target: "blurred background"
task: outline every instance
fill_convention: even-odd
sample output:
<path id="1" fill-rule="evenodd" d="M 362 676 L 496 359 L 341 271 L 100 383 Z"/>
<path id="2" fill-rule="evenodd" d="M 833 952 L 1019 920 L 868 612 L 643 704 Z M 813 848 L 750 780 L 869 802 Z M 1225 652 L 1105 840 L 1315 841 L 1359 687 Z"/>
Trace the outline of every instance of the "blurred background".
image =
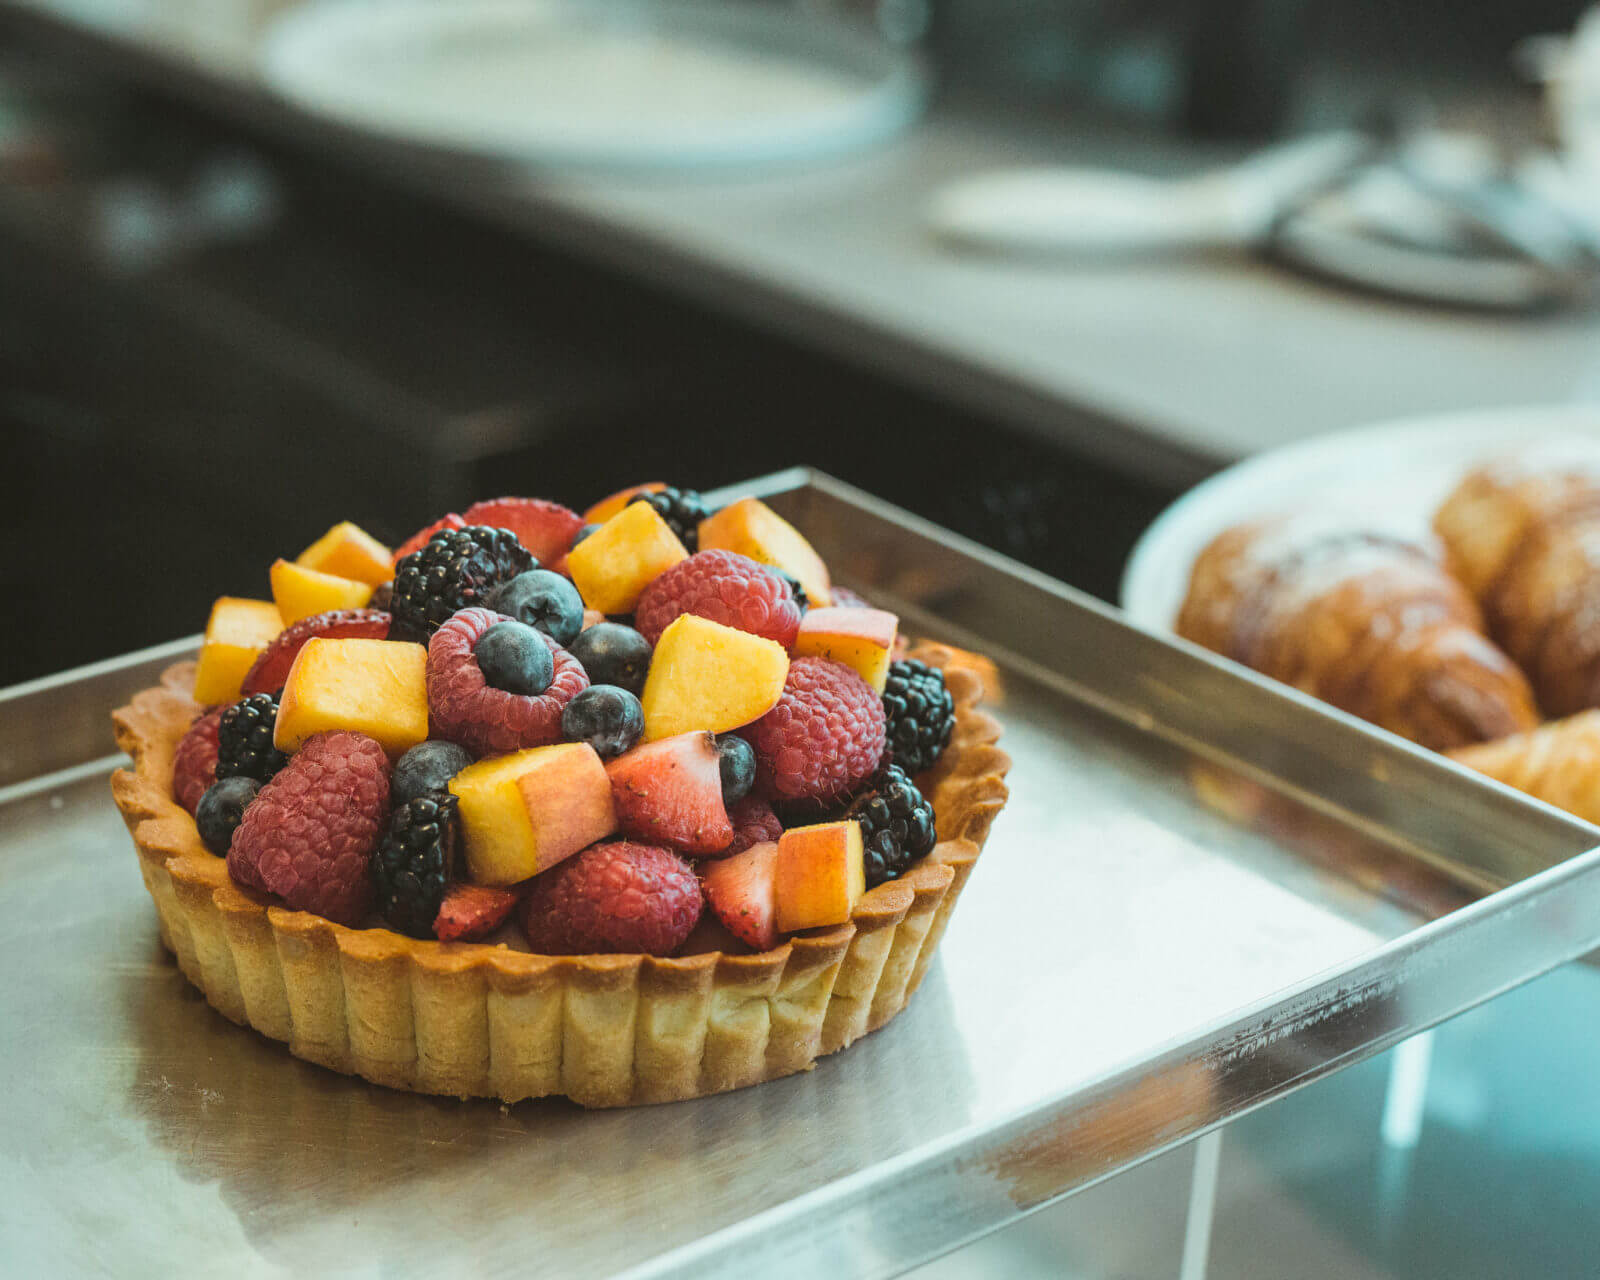
<path id="1" fill-rule="evenodd" d="M 521 492 L 583 505 L 624 484 L 655 478 L 705 489 L 793 464 L 813 465 L 1109 600 L 1139 531 L 1184 489 L 1236 459 L 1321 432 L 1412 413 L 1600 398 L 1600 27 L 1575 0 L 583 0 L 485 4 L 471 0 L 0 0 L 0 455 L 7 459 L 0 588 L 26 623 L 0 648 L 0 686 L 199 630 L 216 594 L 266 595 L 265 567 L 346 517 L 391 542 L 474 498 Z M 1387 1061 L 1349 1072 L 1235 1128 L 1221 1167 L 1213 1274 L 1338 1277 L 1596 1275 L 1589 1209 L 1600 1190 L 1600 1131 L 1538 1105 L 1571 1094 L 1573 1063 L 1598 1066 L 1589 1028 L 1569 1025 L 1570 970 L 1445 1029 L 1424 1124 L 1397 1158 L 1379 1137 Z M 1178 1275 L 1193 1154 L 1181 1152 L 929 1268 L 929 1275 Z"/>
<path id="2" fill-rule="evenodd" d="M 527 491 L 578 503 L 643 477 L 708 487 L 795 463 L 812 464 L 1105 597 L 1137 532 L 1178 492 L 1228 461 L 1306 434 L 1406 412 L 1591 397 L 1598 383 L 1584 194 L 1582 6 L 1554 1 L 1386 4 L 1365 0 L 859 0 L 536 3 L 508 29 L 505 6 L 373 0 L 297 5 L 266 0 L 8 0 L 0 5 L 0 436 L 13 478 L 0 520 L 10 541 L 47 536 L 61 561 L 110 569 L 67 596 L 25 556 L 0 559 L 4 590 L 39 622 L 6 643 L 0 684 L 196 631 L 217 591 L 262 595 L 264 566 L 346 516 L 393 540 L 474 496 Z M 1147 177 L 1166 232 L 1080 242 L 1083 191 L 1013 192 L 985 180 L 1023 165 L 1036 174 L 1088 169 Z M 1188 175 L 1236 177 L 1238 216 L 1184 218 Z M 1394 197 L 1397 151 L 1434 167 Z"/>

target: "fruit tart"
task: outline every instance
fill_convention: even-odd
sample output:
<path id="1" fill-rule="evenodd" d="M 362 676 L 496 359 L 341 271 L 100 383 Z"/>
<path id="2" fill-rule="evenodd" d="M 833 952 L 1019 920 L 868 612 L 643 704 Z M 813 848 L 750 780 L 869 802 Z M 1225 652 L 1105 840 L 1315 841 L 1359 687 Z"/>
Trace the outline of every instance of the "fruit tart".
<path id="1" fill-rule="evenodd" d="M 832 584 L 826 566 L 800 531 L 753 497 L 714 510 L 699 494 L 654 483 L 623 491 L 580 513 L 545 499 L 499 498 L 444 516 L 392 551 L 349 522 L 270 568 L 271 600 L 221 597 L 212 609 L 197 662 L 178 664 L 114 715 L 118 742 L 134 762 L 112 778 L 169 951 L 214 1008 L 318 1064 L 399 1089 L 506 1101 L 559 1094 L 593 1107 L 677 1100 L 733 1089 L 796 1072 L 892 1019 L 919 984 L 1007 791 L 998 723 L 978 706 L 994 674 L 985 659 L 934 643 L 906 644 L 895 616 Z"/>

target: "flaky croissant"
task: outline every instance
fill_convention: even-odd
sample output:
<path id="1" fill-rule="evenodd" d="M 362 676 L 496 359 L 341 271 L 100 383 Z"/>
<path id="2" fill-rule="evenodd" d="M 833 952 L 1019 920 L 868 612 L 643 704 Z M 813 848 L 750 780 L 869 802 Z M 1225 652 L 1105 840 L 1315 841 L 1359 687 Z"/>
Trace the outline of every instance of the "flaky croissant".
<path id="1" fill-rule="evenodd" d="M 1486 775 L 1565 810 L 1592 823 L 1600 824 L 1600 710 L 1591 710 L 1507 738 L 1466 747 L 1450 753 L 1454 759 Z"/>
<path id="2" fill-rule="evenodd" d="M 1564 439 L 1533 446 L 1513 458 L 1491 462 L 1468 473 L 1436 512 L 1433 526 L 1447 548 L 1451 567 L 1480 601 L 1490 634 L 1527 673 L 1544 712 L 1557 718 L 1600 705 L 1600 440 Z"/>
<path id="3" fill-rule="evenodd" d="M 1263 521 L 1227 530 L 1201 551 L 1176 625 L 1180 635 L 1427 747 L 1444 750 L 1530 729 L 1538 720 L 1526 679 L 1481 632 L 1479 611 L 1467 591 L 1447 573 L 1431 547 L 1395 536 L 1304 518 Z"/>

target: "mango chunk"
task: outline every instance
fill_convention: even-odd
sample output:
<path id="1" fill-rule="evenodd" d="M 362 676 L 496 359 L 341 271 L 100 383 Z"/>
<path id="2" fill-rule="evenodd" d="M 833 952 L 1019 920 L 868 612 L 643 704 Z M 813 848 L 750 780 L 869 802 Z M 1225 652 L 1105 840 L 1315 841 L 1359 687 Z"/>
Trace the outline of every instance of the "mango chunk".
<path id="1" fill-rule="evenodd" d="M 849 919 L 856 903 L 865 891 L 863 845 L 859 822 L 851 819 L 784 830 L 778 842 L 775 899 L 776 926 L 780 932 L 842 924 Z"/>
<path id="2" fill-rule="evenodd" d="M 283 628 L 283 621 L 276 603 L 245 598 L 221 597 L 215 602 L 207 624 L 196 673 L 194 699 L 204 705 L 230 703 L 239 699 L 243 679 L 256 658 Z"/>
<path id="3" fill-rule="evenodd" d="M 296 557 L 295 563 L 305 568 L 377 586 L 393 578 L 392 551 L 352 522 L 346 521 L 335 525 Z"/>
<path id="4" fill-rule="evenodd" d="M 687 551 L 660 514 L 645 502 L 625 506 L 567 554 L 567 570 L 587 606 L 604 614 L 631 613 L 645 587 L 664 570 L 687 558 Z"/>
<path id="5" fill-rule="evenodd" d="M 373 593 L 373 584 L 309 568 L 280 558 L 271 567 L 269 574 L 273 595 L 285 626 L 290 625 L 302 618 L 327 611 L 360 608 L 367 604 Z"/>
<path id="6" fill-rule="evenodd" d="M 700 523 L 697 530 L 700 550 L 720 549 L 735 552 L 785 571 L 800 581 L 813 607 L 831 605 L 831 579 L 825 563 L 801 533 L 758 498 L 746 498 L 730 504 Z"/>
<path id="7" fill-rule="evenodd" d="M 448 789 L 458 797 L 465 855 L 471 881 L 488 885 L 510 885 L 526 880 L 611 834 L 617 828 L 611 785 L 600 757 L 588 743 L 568 743 L 532 748 L 479 761 L 452 777 Z"/>
<path id="8" fill-rule="evenodd" d="M 584 523 L 602 524 L 618 513 L 639 493 L 659 492 L 667 487 L 664 482 L 649 482 L 622 489 L 604 498 L 592 505 L 583 512 Z"/>
<path id="9" fill-rule="evenodd" d="M 644 740 L 651 741 L 693 731 L 723 732 L 752 722 L 773 708 L 781 698 L 790 660 L 781 644 L 692 614 L 682 614 L 664 630 L 656 646 L 641 699 L 645 721 Z"/>
<path id="10" fill-rule="evenodd" d="M 426 646 L 408 642 L 352 638 L 313 637 L 304 644 L 290 669 L 281 697 L 274 738 L 277 749 L 291 753 L 315 734 L 338 730 L 356 731 L 376 739 L 393 758 L 428 738 L 428 709 L 426 683 Z"/>
<path id="11" fill-rule="evenodd" d="M 897 616 L 884 610 L 831 606 L 811 609 L 804 615 L 792 652 L 793 657 L 816 656 L 833 660 L 852 667 L 879 695 L 884 692 L 898 625 Z"/>

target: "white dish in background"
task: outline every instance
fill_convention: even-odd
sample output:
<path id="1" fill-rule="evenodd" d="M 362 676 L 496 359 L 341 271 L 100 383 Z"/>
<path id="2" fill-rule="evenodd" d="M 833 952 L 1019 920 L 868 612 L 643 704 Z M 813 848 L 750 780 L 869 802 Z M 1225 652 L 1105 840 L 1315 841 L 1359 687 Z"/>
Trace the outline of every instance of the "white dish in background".
<path id="1" fill-rule="evenodd" d="M 837 23 L 766 6 L 681 0 L 316 0 L 287 11 L 268 30 L 260 55 L 266 83 L 298 106 L 344 125 L 402 141 L 463 152 L 566 165 L 676 169 L 807 160 L 844 152 L 890 137 L 917 117 L 926 97 L 925 77 L 915 58 Z"/>
<path id="2" fill-rule="evenodd" d="M 1465 471 L 1480 461 L 1547 437 L 1581 433 L 1600 437 L 1600 406 L 1503 409 L 1410 418 L 1325 435 L 1252 457 L 1199 484 L 1165 510 L 1142 535 L 1131 554 L 1120 588 L 1121 606 L 1135 622 L 1156 630 L 1170 630 L 1186 592 L 1192 563 L 1204 546 L 1227 527 L 1254 518 L 1319 507 L 1337 508 L 1402 532 L 1425 533 L 1434 510 Z"/>

